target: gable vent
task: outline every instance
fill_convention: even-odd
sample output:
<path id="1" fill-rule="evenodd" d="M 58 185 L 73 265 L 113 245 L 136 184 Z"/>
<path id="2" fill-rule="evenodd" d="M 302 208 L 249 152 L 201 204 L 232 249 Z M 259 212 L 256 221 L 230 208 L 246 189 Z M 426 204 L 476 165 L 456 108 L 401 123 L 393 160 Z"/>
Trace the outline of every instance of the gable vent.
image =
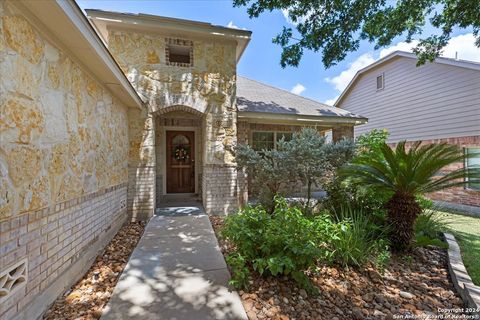
<path id="1" fill-rule="evenodd" d="M 377 90 L 381 90 L 384 89 L 384 74 L 380 74 L 382 75 L 378 75 L 376 79 L 376 88 Z"/>

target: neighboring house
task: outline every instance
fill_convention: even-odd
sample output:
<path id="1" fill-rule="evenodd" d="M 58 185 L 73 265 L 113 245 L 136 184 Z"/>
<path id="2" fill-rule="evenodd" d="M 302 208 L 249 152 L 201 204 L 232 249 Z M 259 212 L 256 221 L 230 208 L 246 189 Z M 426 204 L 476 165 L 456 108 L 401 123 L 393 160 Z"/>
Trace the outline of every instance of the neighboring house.
<path id="1" fill-rule="evenodd" d="M 64 0 L 39 1 L 35 0 L 11 1 L 0 0 L 0 307 L 0 319 L 36 319 L 61 292 L 82 276 L 97 254 L 127 220 L 147 219 L 154 214 L 154 210 L 173 194 L 199 195 L 208 214 L 225 214 L 233 212 L 247 200 L 247 182 L 241 171 L 237 172 L 233 149 L 237 143 L 272 146 L 278 137 L 306 126 L 316 127 L 320 131 L 333 130 L 333 140 L 353 136 L 353 126 L 366 122 L 365 118 L 245 78 L 237 77 L 236 66 L 250 39 L 250 32 L 198 22 L 144 15 L 122 14 L 88 10 L 91 24 L 74 1 Z"/>
<path id="2" fill-rule="evenodd" d="M 335 106 L 368 117 L 369 123 L 356 127 L 355 134 L 359 135 L 375 128 L 379 129 L 386 128 L 391 133 L 388 142 L 394 144 L 402 140 L 412 141 L 422 141 L 426 143 L 443 142 L 457 145 L 463 149 L 465 153 L 480 153 L 480 63 L 446 58 L 437 58 L 435 62 L 416 67 L 417 60 L 415 55 L 411 53 L 396 51 L 359 71 L 338 99 Z M 430 195 L 432 199 L 446 202 L 447 206 L 479 212 L 480 200 L 480 184 L 468 184 L 463 188 L 454 188 Z M 471 167 L 480 165 L 480 155 L 457 166 Z"/>

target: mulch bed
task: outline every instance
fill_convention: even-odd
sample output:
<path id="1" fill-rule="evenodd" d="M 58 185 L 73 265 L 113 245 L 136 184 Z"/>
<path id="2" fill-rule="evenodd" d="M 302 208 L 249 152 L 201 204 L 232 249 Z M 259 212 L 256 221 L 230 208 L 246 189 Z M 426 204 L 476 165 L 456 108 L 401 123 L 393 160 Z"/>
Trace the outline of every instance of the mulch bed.
<path id="1" fill-rule="evenodd" d="M 107 246 L 103 252 L 97 257 L 94 263 L 82 279 L 77 282 L 71 289 L 57 299 L 50 308 L 44 315 L 43 319 L 48 320 L 72 319 L 79 320 L 87 320 L 98 319 L 101 317 L 103 308 L 105 307 L 121 274 L 127 263 L 130 256 L 142 235 L 146 224 L 142 222 L 135 222 L 122 227 Z"/>
<path id="2" fill-rule="evenodd" d="M 401 317 L 423 319 L 439 314 L 449 316 L 438 309 L 441 308 L 451 309 L 463 307 L 463 302 L 455 292 L 448 275 L 446 255 L 446 250 L 428 247 L 415 249 L 408 257 L 393 256 L 384 273 L 380 274 L 373 268 L 368 267 L 361 270 L 339 268 L 330 266 L 319 267 L 317 272 L 308 276 L 320 290 L 320 295 L 310 296 L 293 281 L 287 278 L 255 277 L 247 290 L 239 291 L 241 298 L 250 320 L 261 319 L 298 319 L 327 319 L 332 320 L 355 319 L 392 319 Z M 221 228 L 223 220 L 221 217 L 211 217 L 212 225 L 217 232 Z M 225 241 L 219 240 L 223 254 L 227 255 L 231 247 Z"/>

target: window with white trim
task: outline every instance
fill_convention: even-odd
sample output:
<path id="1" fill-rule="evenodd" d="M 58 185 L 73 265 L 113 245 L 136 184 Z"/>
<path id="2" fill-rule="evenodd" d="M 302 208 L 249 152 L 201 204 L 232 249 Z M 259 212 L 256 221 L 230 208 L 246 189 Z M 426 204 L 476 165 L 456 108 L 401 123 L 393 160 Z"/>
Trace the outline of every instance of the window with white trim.
<path id="1" fill-rule="evenodd" d="M 467 156 L 469 157 L 465 157 L 465 167 L 467 170 L 475 168 L 477 169 L 480 168 L 480 148 L 476 147 L 474 148 L 464 148 L 464 152 L 466 156 L 469 155 Z M 466 188 L 474 190 L 480 190 L 480 183 L 469 182 L 467 177 L 466 182 L 467 182 L 466 187 Z"/>
<path id="2" fill-rule="evenodd" d="M 384 75 L 383 73 L 379 75 L 378 75 L 376 79 L 376 88 L 377 90 L 381 90 L 384 89 Z"/>
<path id="3" fill-rule="evenodd" d="M 266 150 L 270 150 L 276 148 L 277 144 L 282 138 L 286 141 L 292 140 L 293 132 L 279 132 L 257 131 L 252 132 L 252 141 L 251 145 L 254 150 L 259 151 L 266 149 Z"/>

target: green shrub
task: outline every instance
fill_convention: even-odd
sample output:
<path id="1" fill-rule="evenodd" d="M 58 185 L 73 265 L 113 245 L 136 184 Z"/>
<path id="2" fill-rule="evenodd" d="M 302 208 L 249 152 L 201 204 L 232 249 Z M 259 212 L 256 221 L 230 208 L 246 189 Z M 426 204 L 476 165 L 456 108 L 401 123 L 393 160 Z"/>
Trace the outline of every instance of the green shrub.
<path id="1" fill-rule="evenodd" d="M 357 137 L 356 141 L 355 141 L 357 149 L 357 157 L 382 157 L 381 147 L 387 140 L 389 136 L 389 133 L 387 129 L 374 129 Z"/>
<path id="2" fill-rule="evenodd" d="M 235 150 L 236 154 L 236 160 L 240 168 L 245 168 L 250 177 L 251 187 L 262 205 L 270 212 L 274 209 L 274 197 L 283 191 L 288 190 L 289 183 L 291 182 L 291 163 L 290 158 L 286 156 L 284 151 L 275 149 L 269 150 L 255 151 L 248 145 L 238 145 Z"/>
<path id="3" fill-rule="evenodd" d="M 384 205 L 388 199 L 389 195 L 381 192 L 377 192 L 367 187 L 352 184 L 350 181 L 336 178 L 326 186 L 327 197 L 322 200 L 322 206 L 326 209 L 335 212 L 341 211 L 344 206 L 348 206 L 355 209 L 361 210 L 366 214 L 375 219 L 377 225 L 384 225 L 386 212 L 384 208 Z"/>
<path id="4" fill-rule="evenodd" d="M 413 243 L 413 247 L 435 246 L 443 248 L 447 247 L 446 243 L 441 240 L 441 232 L 446 229 L 448 223 L 447 220 L 435 213 L 437 212 L 430 205 L 431 209 L 426 209 L 417 217 L 415 222 L 414 229 L 415 234 Z"/>
<path id="5" fill-rule="evenodd" d="M 390 260 L 391 256 L 390 249 L 389 251 L 388 241 L 384 240 L 380 240 L 377 242 L 376 255 L 373 261 L 373 262 L 376 268 L 383 274 Z"/>
<path id="6" fill-rule="evenodd" d="M 389 250 L 387 243 L 384 239 L 386 232 L 385 227 L 377 225 L 370 216 L 366 214 L 360 209 L 355 209 L 347 206 L 342 208 L 339 212 L 336 213 L 336 218 L 339 222 L 340 229 L 336 237 L 332 239 L 332 247 L 334 248 L 333 257 L 334 261 L 344 266 L 361 266 L 369 261 L 378 262 L 377 257 L 380 253 L 385 255 L 385 250 Z"/>
<path id="7" fill-rule="evenodd" d="M 310 219 L 304 216 L 299 208 L 289 207 L 284 199 L 276 196 L 274 213 L 269 214 L 259 206 L 254 208 L 248 207 L 236 215 L 227 216 L 221 235 L 235 245 L 236 250 L 226 258 L 233 272 L 231 284 L 237 287 L 247 286 L 250 268 L 262 275 L 285 275 L 290 276 L 306 289 L 312 288 L 303 272 L 315 265 L 319 260 L 328 261 L 333 253 L 327 248 L 327 243 L 334 235 L 336 228 L 328 216 L 320 216 Z"/>
<path id="8" fill-rule="evenodd" d="M 238 166 L 245 169 L 249 175 L 252 186 L 262 205 L 266 207 L 269 212 L 273 211 L 274 198 L 276 195 L 287 194 L 300 182 L 306 187 L 305 198 L 305 211 L 311 211 L 311 199 L 313 187 L 324 187 L 334 176 L 337 169 L 351 159 L 356 151 L 353 141 L 345 140 L 335 143 L 326 143 L 324 137 L 314 128 L 304 128 L 300 131 L 294 133 L 290 141 L 281 140 L 277 142 L 276 149 L 256 151 L 247 145 L 239 145 L 236 149 L 236 158 Z"/>
<path id="9" fill-rule="evenodd" d="M 370 262 L 382 270 L 389 261 L 388 243 L 384 238 L 386 231 L 384 227 L 376 224 L 371 216 L 364 214 L 361 210 L 346 208 L 334 215 L 326 212 L 313 217 L 304 215 L 298 207 L 289 206 L 285 199 L 276 196 L 274 210 L 271 214 L 266 212 L 261 206 L 245 208 L 237 214 L 226 217 L 224 228 L 221 232 L 221 236 L 233 244 L 234 251 L 227 256 L 227 261 L 232 271 L 232 279 L 229 283 L 238 288 L 247 286 L 252 272 L 256 272 L 261 275 L 270 275 L 275 276 L 282 275 L 289 276 L 311 293 L 316 290 L 305 275 L 305 272 L 320 264 L 338 263 L 345 267 L 350 266 L 358 267 Z"/>
<path id="10" fill-rule="evenodd" d="M 306 200 L 305 211 L 311 212 L 310 202 L 314 186 L 323 187 L 331 180 L 336 170 L 350 160 L 351 160 L 355 153 L 355 146 L 353 140 L 344 139 L 335 143 L 326 143 L 325 139 L 315 128 L 304 128 L 300 131 L 294 133 L 291 140 L 287 142 L 285 141 L 279 143 L 280 148 L 284 151 L 286 160 L 288 158 L 292 180 L 302 182 L 307 188 L 305 196 Z"/>
<path id="11" fill-rule="evenodd" d="M 382 157 L 368 157 L 353 161 L 339 171 L 339 175 L 361 185 L 390 194 L 390 198 L 385 205 L 387 212 L 387 221 L 392 226 L 390 234 L 390 243 L 393 250 L 404 251 L 409 249 L 412 241 L 415 237 L 414 228 L 416 218 L 422 213 L 422 208 L 416 197 L 449 188 L 464 185 L 468 179 L 480 179 L 480 170 L 460 168 L 438 177 L 439 172 L 448 166 L 465 160 L 465 155 L 457 146 L 444 143 L 436 144 L 422 144 L 418 141 L 408 146 L 406 141 L 400 141 L 393 150 L 386 142 L 381 145 Z"/>
<path id="12" fill-rule="evenodd" d="M 424 210 L 431 210 L 434 208 L 434 204 L 433 201 L 423 196 L 419 195 L 416 198 L 417 203 L 419 204 L 423 211 Z"/>
<path id="13" fill-rule="evenodd" d="M 323 205 L 328 209 L 332 209 L 335 211 L 340 211 L 342 206 L 346 204 L 355 209 L 360 209 L 367 214 L 372 214 L 379 218 L 378 224 L 385 218 L 384 204 L 390 199 L 391 194 L 374 190 L 367 185 L 363 186 L 352 183 L 351 179 L 345 178 L 340 178 L 335 174 L 332 179 L 324 186 L 328 196 L 323 201 Z M 387 139 L 390 133 L 385 129 L 379 130 L 375 129 L 367 133 L 360 135 L 355 142 L 355 147 L 356 153 L 353 158 L 347 160 L 358 161 L 361 159 L 376 158 L 383 157 L 380 147 Z"/>
<path id="14" fill-rule="evenodd" d="M 247 262 L 243 256 L 237 253 L 231 254 L 226 257 L 226 261 L 228 265 L 229 265 L 233 275 L 230 281 L 231 285 L 237 288 L 247 287 L 251 275 L 248 267 L 247 266 Z"/>

